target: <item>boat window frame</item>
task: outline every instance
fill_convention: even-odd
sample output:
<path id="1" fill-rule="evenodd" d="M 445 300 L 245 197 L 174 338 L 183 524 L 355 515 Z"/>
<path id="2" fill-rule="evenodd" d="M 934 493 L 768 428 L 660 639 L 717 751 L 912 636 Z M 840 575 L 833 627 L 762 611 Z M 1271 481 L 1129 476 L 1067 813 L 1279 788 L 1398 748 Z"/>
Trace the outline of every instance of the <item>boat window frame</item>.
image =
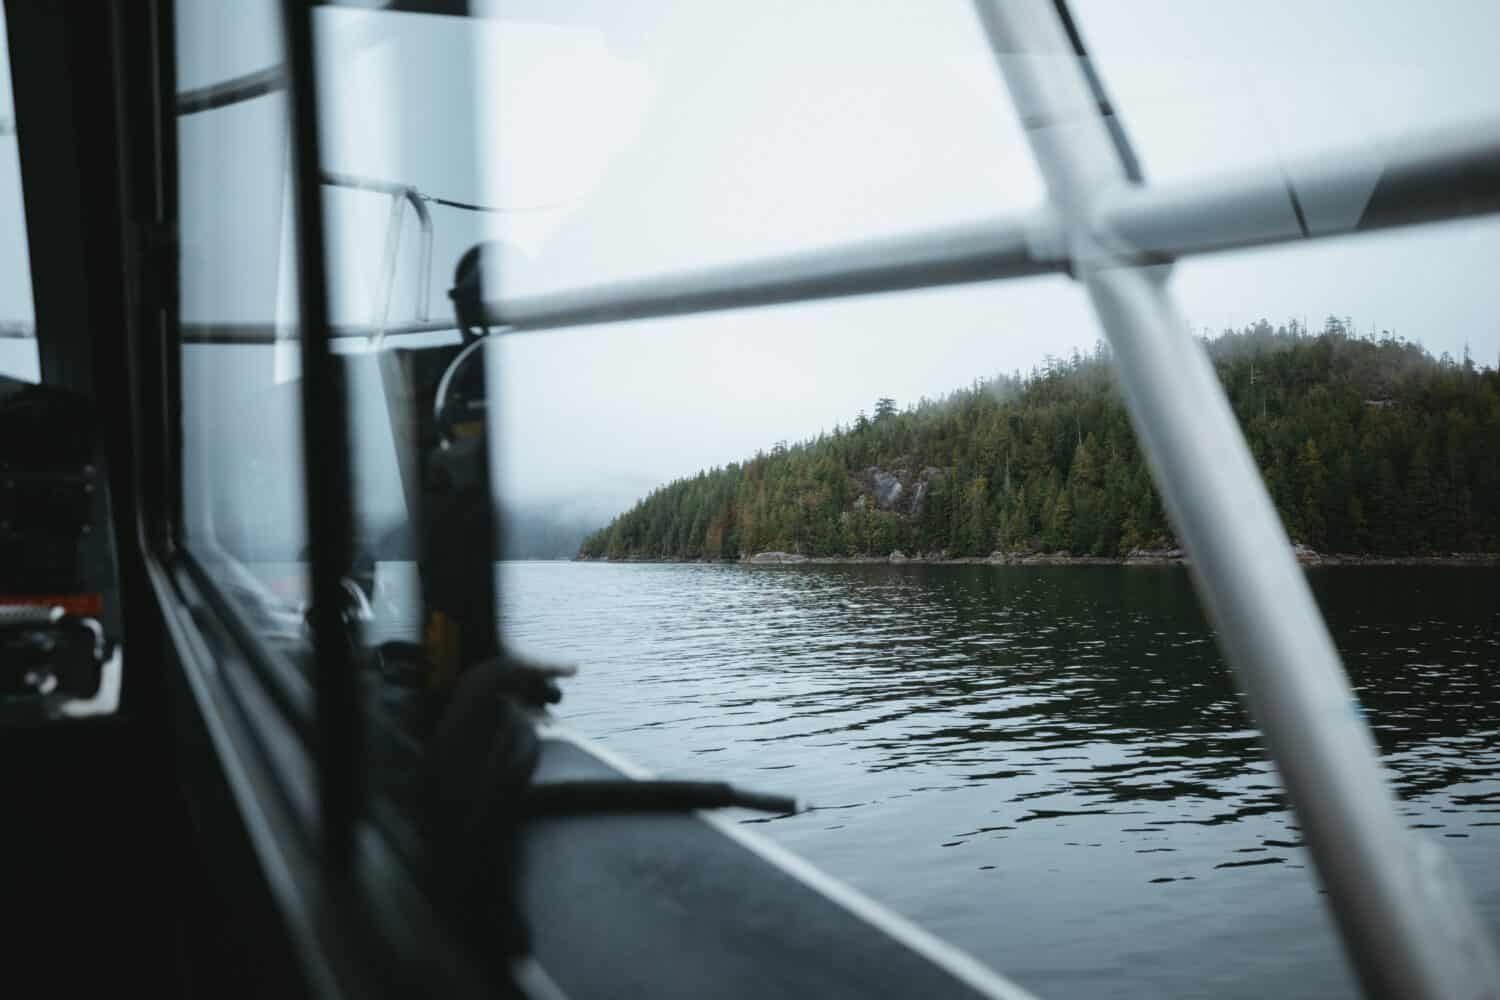
<path id="1" fill-rule="evenodd" d="M 175 662 L 173 709 L 192 738 L 211 747 L 215 772 L 249 843 L 295 969 L 309 993 L 367 995 L 431 991 L 467 996 L 489 991 L 490 971 L 455 945 L 444 918 L 389 837 L 363 815 L 358 735 L 331 705 L 358 708 L 352 683 L 310 684 L 259 637 L 244 611 L 219 586 L 206 555 L 234 559 L 209 538 L 183 542 L 181 349 L 186 331 L 179 315 L 176 121 L 184 108 L 175 88 L 174 0 L 157 0 L 143 16 L 152 49 L 149 108 L 151 193 L 142 194 L 153 217 L 138 233 L 138 325 L 135 343 L 133 422 L 139 439 L 137 540 L 166 646 Z M 230 92 L 212 95 L 230 103 L 283 87 L 292 99 L 293 184 L 301 184 L 300 202 L 317 204 L 315 96 L 296 82 L 312 71 L 311 3 L 283 0 L 278 5 L 292 48 L 285 71 L 227 82 Z M 311 256 L 319 262 L 299 276 L 303 287 L 322 289 L 321 259 L 320 211 L 304 212 L 293 198 L 300 263 Z M 315 392 L 316 380 L 306 378 L 309 351 L 338 363 L 325 342 L 304 336 L 303 397 Z M 346 429 L 348 415 L 325 398 L 314 417 Z M 326 567 L 348 565 L 325 545 L 312 545 L 309 562 Z M 319 328 L 321 303 L 307 304 L 301 292 L 304 330 Z M 331 480 L 347 505 L 352 497 L 347 473 Z M 326 680 L 329 660 L 326 638 L 316 659 Z M 343 752 L 330 753 L 330 731 L 342 732 Z M 298 432 L 306 446 L 310 425 L 305 408 Z M 338 511 L 338 499 L 322 508 L 324 519 Z M 341 587 L 341 572 L 322 586 Z"/>
<path id="2" fill-rule="evenodd" d="M 187 535 L 184 518 L 183 403 L 181 355 L 185 341 L 180 314 L 182 269 L 177 262 L 180 211 L 178 179 L 181 168 L 176 124 L 183 115 L 208 112 L 267 95 L 286 86 L 284 78 L 263 72 L 229 81 L 229 88 L 216 83 L 184 95 L 175 93 L 177 47 L 175 15 L 164 8 L 158 35 L 159 142 L 163 166 L 156 190 L 160 204 L 158 230 L 147 237 L 164 286 L 153 304 L 159 311 L 163 409 L 161 425 L 166 437 L 162 451 L 163 502 L 157 504 L 157 521 L 147 532 L 171 577 L 178 596 L 187 601 L 216 662 L 213 668 L 249 724 L 248 729 L 275 760 L 280 792 L 306 834 L 314 835 L 321 825 L 316 795 L 317 706 L 312 686 L 282 652 L 261 641 L 245 610 L 215 579 L 214 563 L 241 564 L 210 534 Z M 277 14 L 285 17 L 287 4 L 277 4 Z"/>

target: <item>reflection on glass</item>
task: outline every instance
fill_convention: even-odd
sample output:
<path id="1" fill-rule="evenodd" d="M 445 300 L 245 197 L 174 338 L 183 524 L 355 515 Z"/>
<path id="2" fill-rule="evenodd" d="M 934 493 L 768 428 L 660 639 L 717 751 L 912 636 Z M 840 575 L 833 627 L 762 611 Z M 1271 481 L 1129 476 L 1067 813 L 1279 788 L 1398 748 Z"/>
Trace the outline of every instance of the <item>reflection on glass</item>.
<path id="1" fill-rule="evenodd" d="M 0 375 L 35 382 L 40 380 L 39 363 L 34 327 L 34 311 L 17 138 L 4 14 L 0 11 Z"/>
<path id="2" fill-rule="evenodd" d="M 499 277 L 510 294 L 640 272 L 817 246 L 971 219 L 976 202 L 991 210 L 1032 204 L 1041 190 L 965 4 L 949 3 L 930 19 L 886 18 L 880 51 L 851 51 L 830 67 L 824 42 L 842 32 L 855 7 L 827 16 L 781 56 L 788 72 L 714 75 L 691 40 L 710 28 L 700 14 L 664 6 L 621 17 L 601 6 L 584 19 L 523 20 L 326 9 L 316 14 L 332 318 L 352 400 L 357 559 L 349 574 L 365 641 L 377 799 L 390 793 L 408 815 L 421 812 L 423 750 L 460 675 L 491 664 L 498 652 L 493 609 L 488 441 L 488 392 L 503 352 L 449 326 L 471 248 L 488 243 L 486 278 Z M 740 20 L 747 33 L 782 36 L 777 16 Z M 565 392 L 568 372 L 555 366 L 531 391 Z M 755 151 L 743 148 L 769 118 L 782 122 Z M 976 131 L 967 122 L 989 116 L 995 127 Z M 802 151 L 787 129 L 819 147 Z M 787 205 L 760 205 L 774 191 Z M 878 83 L 879 97 L 856 98 Z"/>
<path id="3" fill-rule="evenodd" d="M 482 128 L 486 202 L 506 206 L 505 237 L 514 247 L 502 266 L 508 295 L 836 245 L 1014 212 L 1039 204 L 1044 191 L 968 1 L 938 0 L 912 7 L 833 0 L 817 4 L 758 4 L 733 11 L 710 4 L 590 4 L 538 16 L 496 0 L 485 0 L 476 9 L 499 18 L 475 25 L 476 87 L 485 102 Z"/>
<path id="4" fill-rule="evenodd" d="M 414 858 L 456 857 L 460 850 L 441 799 L 443 782 L 478 764 L 476 752 L 440 768 L 437 735 L 461 674 L 494 657 L 497 650 L 488 540 L 492 531 L 484 412 L 483 347 L 454 326 L 451 292 L 460 258 L 484 236 L 485 214 L 453 206 L 480 201 L 473 177 L 480 154 L 471 124 L 474 106 L 469 59 L 473 22 L 451 17 L 326 9 L 315 17 L 329 249 L 329 297 L 334 325 L 357 334 L 336 340 L 350 399 L 356 557 L 347 577 L 352 607 L 359 621 L 371 784 L 375 810 L 387 832 Z M 413 337 L 400 329 L 422 321 L 437 329 Z M 442 841 L 435 850 L 424 850 L 425 837 Z"/>
<path id="5" fill-rule="evenodd" d="M 551 348 L 489 343 L 468 310 L 482 272 L 511 294 L 869 235 L 889 220 L 818 215 L 835 173 L 774 161 L 752 137 L 775 135 L 775 152 L 794 151 L 818 115 L 790 102 L 792 73 L 735 90 L 683 44 L 681 65 L 623 23 L 522 25 L 333 8 L 316 14 L 333 321 L 351 402 L 356 558 L 348 573 L 349 622 L 357 630 L 374 810 L 386 829 L 428 861 L 461 905 L 487 908 L 507 829 L 490 825 L 530 766 L 515 700 L 547 701 L 546 679 L 507 660 L 497 640 L 489 436 L 500 421 L 488 390 L 505 384 L 507 433 L 541 442 L 527 461 L 503 466 L 507 500 L 546 481 L 554 496 L 600 488 L 595 459 L 670 485 L 584 547 L 589 556 L 723 560 L 770 555 L 775 567 L 559 567 L 519 572 L 513 638 L 574 636 L 570 652 L 614 672 L 578 704 L 610 736 L 635 730 L 717 732 L 691 751 L 715 754 L 715 775 L 764 766 L 764 744 L 810 736 L 805 750 L 829 764 L 852 746 L 855 769 L 924 782 L 883 786 L 891 797 L 1004 787 L 1007 821 L 993 824 L 972 802 L 960 823 L 943 806 L 912 819 L 948 850 L 997 832 L 1046 839 L 1035 855 L 1080 846 L 1049 834 L 1074 822 L 1120 836 L 1122 862 L 1173 826 L 1203 837 L 1203 876 L 1166 866 L 1141 885 L 1230 878 L 1220 870 L 1299 868 L 1295 827 L 1177 569 L 986 567 L 868 567 L 780 572 L 783 558 L 976 560 L 1172 558 L 1174 537 L 1109 377 L 1105 356 L 1046 357 L 1094 335 L 1076 294 L 1055 278 L 1007 291 L 1003 311 L 982 287 L 560 334 Z M 1417 448 L 1326 432 L 1325 424 L 1395 429 L 1391 397 L 1311 385 L 1342 361 L 1411 354 L 1397 344 L 1364 344 L 1336 321 L 1315 345 L 1303 327 L 1252 330 L 1215 347 L 1221 373 L 1294 538 L 1335 547 L 1373 544 L 1361 488 L 1395 505 L 1395 472 L 1468 510 L 1455 464 L 1443 495 Z M 210 342 L 184 353 L 191 515 L 198 545 L 233 557 L 265 589 L 264 628 L 302 635 L 297 612 L 265 612 L 302 572 L 294 359 L 272 346 Z M 263 227 L 231 290 L 221 265 L 252 244 L 212 245 L 217 205 L 196 189 L 200 245 L 183 309 L 203 330 L 282 327 L 290 301 L 284 214 L 284 120 L 278 102 L 248 102 L 219 144 L 264 132 L 257 159 L 218 164 L 206 142 L 199 177 L 239 184 Z M 927 220 L 917 168 L 969 215 L 993 176 L 967 187 L 915 160 L 850 196 L 855 203 L 899 190 L 891 219 Z M 563 115 L 573 74 L 608 82 L 616 129 L 580 140 L 597 122 Z M 1388 538 L 1392 555 L 1477 545 L 1458 522 Z M 1430 743 L 1434 720 L 1417 712 L 1387 750 Z M 810 219 L 766 203 L 808 181 Z M 554 114 L 529 137 L 519 93 Z M 664 39 L 693 35 L 693 23 L 646 18 Z M 519 38 L 556 51 L 528 60 L 505 57 Z M 900 111 L 857 109 L 880 134 Z M 1028 172 L 1006 188 L 1023 205 L 1037 186 Z M 1458 778 L 1410 783 L 1416 794 L 1447 793 Z M 741 426 L 702 444 L 739 402 Z M 582 419 L 557 413 L 563 396 L 594 413 Z M 498 253 L 499 268 L 478 268 L 479 245 Z M 533 684 L 529 698 L 509 699 L 511 682 Z M 743 194 L 759 170 L 772 180 Z M 1396 512 L 1422 523 L 1416 503 Z M 1380 450 L 1400 458 L 1386 475 Z"/>
<path id="6" fill-rule="evenodd" d="M 273 92 L 178 116 L 182 348 L 181 352 L 184 540 L 259 633 L 276 648 L 296 654 L 308 648 L 303 617 L 307 588 L 307 549 L 296 341 L 295 245 L 292 232 L 287 105 L 284 91 Z M 278 5 L 264 1 L 227 7 L 209 2 L 179 5 L 176 21 L 179 88 L 189 90 L 220 84 L 282 62 Z M 278 341 L 246 344 L 246 331 Z"/>

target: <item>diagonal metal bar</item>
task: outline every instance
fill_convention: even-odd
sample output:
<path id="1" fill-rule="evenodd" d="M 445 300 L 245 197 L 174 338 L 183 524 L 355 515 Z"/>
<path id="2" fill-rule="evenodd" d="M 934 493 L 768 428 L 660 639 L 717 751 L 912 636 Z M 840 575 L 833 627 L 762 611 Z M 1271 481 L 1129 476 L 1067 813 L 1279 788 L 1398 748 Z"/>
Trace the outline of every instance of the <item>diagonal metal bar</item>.
<path id="1" fill-rule="evenodd" d="M 1131 267 L 1133 255 L 1113 232 L 1099 230 L 1094 204 L 1129 180 L 1056 10 L 1043 0 L 976 0 L 976 8 L 1045 180 L 1066 226 L 1075 275 L 1085 285 L 1113 348 L 1122 388 L 1158 485 L 1191 557 L 1195 583 L 1296 809 L 1347 946 L 1368 992 L 1386 998 L 1490 997 L 1500 974 L 1492 943 L 1436 847 L 1407 832 L 1381 771 L 1376 747 L 1302 572 L 1211 365 L 1177 313 L 1160 279 L 1163 268 Z"/>

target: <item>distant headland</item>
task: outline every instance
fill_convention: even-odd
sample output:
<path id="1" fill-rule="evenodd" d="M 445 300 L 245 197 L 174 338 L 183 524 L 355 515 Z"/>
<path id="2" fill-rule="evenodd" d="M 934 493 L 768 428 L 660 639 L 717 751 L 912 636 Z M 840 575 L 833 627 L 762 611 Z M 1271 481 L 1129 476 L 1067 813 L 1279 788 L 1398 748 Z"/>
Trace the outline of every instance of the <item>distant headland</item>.
<path id="1" fill-rule="evenodd" d="M 718 561 L 773 565 L 795 562 L 943 562 L 999 564 L 1173 563 L 1183 558 L 1112 380 L 1107 352 L 1101 345 L 1092 355 L 1049 360 L 1028 374 L 1001 375 L 902 409 L 885 397 L 846 427 L 662 486 L 583 541 L 577 557 L 618 561 Z M 1295 323 L 1276 328 L 1265 322 L 1205 342 L 1281 516 L 1305 564 L 1495 564 L 1500 560 L 1500 371 L 1465 358 L 1433 357 L 1419 345 L 1387 334 L 1380 338 L 1354 336 L 1348 322 L 1331 317 L 1317 336 Z"/>

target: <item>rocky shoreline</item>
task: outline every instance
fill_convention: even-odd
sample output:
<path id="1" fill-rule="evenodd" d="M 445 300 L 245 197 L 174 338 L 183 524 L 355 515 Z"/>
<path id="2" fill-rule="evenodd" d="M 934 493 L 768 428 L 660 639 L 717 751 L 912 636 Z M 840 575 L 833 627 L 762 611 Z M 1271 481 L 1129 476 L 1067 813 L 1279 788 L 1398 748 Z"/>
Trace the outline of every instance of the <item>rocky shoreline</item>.
<path id="1" fill-rule="evenodd" d="M 1018 552 L 1007 553 L 995 552 L 986 557 L 949 557 L 942 553 L 920 553 L 908 556 L 898 550 L 887 556 L 833 556 L 813 557 L 787 552 L 763 552 L 734 561 L 741 565 L 766 566 L 789 565 L 992 565 L 1043 566 L 1051 565 L 1146 566 L 1185 565 L 1189 561 L 1181 549 L 1134 550 L 1124 557 L 1078 556 L 1062 553 Z M 1453 566 L 1500 567 L 1500 553 L 1455 553 L 1444 555 L 1402 556 L 1319 553 L 1300 545 L 1294 547 L 1295 556 L 1304 566 Z M 633 563 L 719 563 L 727 560 L 653 558 L 631 557 L 618 560 L 577 556 L 574 561 Z"/>

